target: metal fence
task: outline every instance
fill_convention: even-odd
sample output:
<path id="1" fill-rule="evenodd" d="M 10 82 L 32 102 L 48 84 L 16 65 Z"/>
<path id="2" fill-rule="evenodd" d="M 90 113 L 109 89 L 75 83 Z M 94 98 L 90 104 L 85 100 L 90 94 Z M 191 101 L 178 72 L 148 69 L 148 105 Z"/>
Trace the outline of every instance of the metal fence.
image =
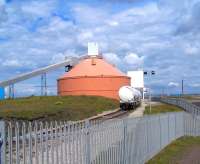
<path id="1" fill-rule="evenodd" d="M 171 98 L 161 98 L 160 100 L 165 103 L 166 103 L 178 106 L 184 109 L 185 111 L 197 116 L 200 115 L 200 107 L 189 102 L 183 99 Z"/>
<path id="2" fill-rule="evenodd" d="M 176 113 L 171 113 L 148 116 L 146 116 L 139 118 L 130 118 L 109 120 L 102 122 L 95 121 L 91 122 L 87 121 L 79 123 L 56 122 L 46 123 L 12 123 L 10 122 L 5 125 L 2 125 L 1 131 L 3 142 L 1 149 L 1 163 L 15 164 L 123 164 L 143 164 L 155 155 L 173 140 L 185 135 L 200 136 L 200 120 L 185 112 L 178 112 Z"/>

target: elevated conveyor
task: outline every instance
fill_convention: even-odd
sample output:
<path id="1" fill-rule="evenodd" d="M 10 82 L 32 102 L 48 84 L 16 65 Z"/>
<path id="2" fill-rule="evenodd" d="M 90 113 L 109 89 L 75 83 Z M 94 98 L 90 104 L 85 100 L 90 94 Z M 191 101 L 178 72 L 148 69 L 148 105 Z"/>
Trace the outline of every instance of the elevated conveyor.
<path id="1" fill-rule="evenodd" d="M 30 72 L 19 75 L 10 79 L 4 81 L 0 81 L 0 88 L 9 87 L 9 97 L 12 98 L 14 97 L 14 84 L 34 77 L 37 76 L 41 75 L 41 83 L 45 84 L 43 85 L 41 85 L 41 90 L 47 90 L 46 89 L 46 73 L 57 69 L 61 67 L 66 67 L 66 66 L 70 68 L 71 67 L 77 64 L 81 58 L 77 57 L 67 57 L 65 61 L 58 63 L 54 64 L 41 68 L 38 69 Z M 43 91 L 45 92 L 47 91 Z"/>

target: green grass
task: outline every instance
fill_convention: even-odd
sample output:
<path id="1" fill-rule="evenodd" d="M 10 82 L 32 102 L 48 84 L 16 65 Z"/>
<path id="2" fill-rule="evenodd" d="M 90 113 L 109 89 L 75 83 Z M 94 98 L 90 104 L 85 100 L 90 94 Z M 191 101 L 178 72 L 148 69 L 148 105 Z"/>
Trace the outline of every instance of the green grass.
<path id="1" fill-rule="evenodd" d="M 155 114 L 162 113 L 171 112 L 175 112 L 182 111 L 182 109 L 173 105 L 166 104 L 162 103 L 160 103 L 152 105 L 151 111 L 150 113 L 150 108 L 151 107 L 147 106 L 145 108 L 144 114 Z"/>
<path id="2" fill-rule="evenodd" d="M 174 164 L 179 163 L 177 162 L 183 158 L 184 158 L 185 152 L 187 152 L 187 150 L 192 148 L 194 146 L 200 146 L 200 137 L 183 137 L 173 142 L 164 149 L 158 154 L 146 163 L 147 164 Z"/>
<path id="3" fill-rule="evenodd" d="M 188 100 L 200 100 L 200 95 L 182 95 L 180 96 L 171 96 L 168 98 L 180 98 Z"/>
<path id="4" fill-rule="evenodd" d="M 182 96 L 181 98 L 188 100 L 200 100 L 200 96 Z"/>
<path id="5" fill-rule="evenodd" d="M 107 110 L 110 110 L 115 109 L 119 107 L 118 101 L 106 98 L 94 96 L 67 96 L 63 97 L 55 96 L 49 96 L 47 97 L 35 97 L 21 98 L 13 100 L 6 100 L 0 101 L 0 118 L 11 120 L 73 120 L 78 120 L 90 117 Z"/>

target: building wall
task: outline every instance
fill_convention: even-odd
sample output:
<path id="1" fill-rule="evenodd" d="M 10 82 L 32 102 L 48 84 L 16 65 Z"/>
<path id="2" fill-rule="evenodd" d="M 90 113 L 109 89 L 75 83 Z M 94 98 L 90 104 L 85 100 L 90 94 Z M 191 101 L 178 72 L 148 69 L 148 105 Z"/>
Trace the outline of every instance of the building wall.
<path id="1" fill-rule="evenodd" d="M 119 77 L 115 77 L 111 76 L 107 77 L 101 76 L 103 77 L 96 76 L 98 77 L 73 77 L 61 79 L 58 80 L 58 95 L 62 96 L 69 95 L 89 95 L 102 96 L 115 99 L 119 99 L 118 94 L 118 92 L 119 88 L 125 85 L 130 85 L 130 78 L 125 76 Z"/>

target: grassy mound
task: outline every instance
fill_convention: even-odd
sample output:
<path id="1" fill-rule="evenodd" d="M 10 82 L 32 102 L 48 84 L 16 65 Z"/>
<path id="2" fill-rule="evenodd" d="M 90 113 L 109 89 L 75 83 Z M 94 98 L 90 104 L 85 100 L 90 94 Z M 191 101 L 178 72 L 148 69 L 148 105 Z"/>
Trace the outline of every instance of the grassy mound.
<path id="1" fill-rule="evenodd" d="M 176 106 L 162 103 L 157 103 L 159 104 L 153 104 L 151 109 L 151 113 L 150 111 L 150 107 L 148 106 L 145 107 L 145 111 L 144 114 L 155 114 L 162 113 L 171 112 L 175 112 L 182 111 L 182 109 Z"/>
<path id="2" fill-rule="evenodd" d="M 107 110 L 110 110 L 115 109 L 119 107 L 118 101 L 102 97 L 92 96 L 67 96 L 63 97 L 55 96 L 50 96 L 46 97 L 34 97 L 22 98 L 11 100 L 6 100 L 0 101 L 0 118 L 11 120 L 78 120 L 90 117 Z"/>

